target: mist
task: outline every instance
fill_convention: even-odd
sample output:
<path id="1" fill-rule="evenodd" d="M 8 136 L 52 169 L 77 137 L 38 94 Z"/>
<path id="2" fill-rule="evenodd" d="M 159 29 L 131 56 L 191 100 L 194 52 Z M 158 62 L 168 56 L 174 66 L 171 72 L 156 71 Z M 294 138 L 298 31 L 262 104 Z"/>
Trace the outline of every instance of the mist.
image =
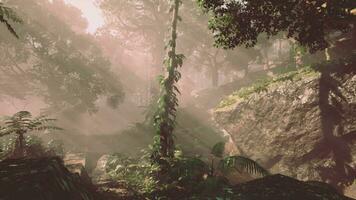
<path id="1" fill-rule="evenodd" d="M 343 194 L 351 183 L 349 171 L 355 172 L 354 165 L 350 164 L 355 152 L 343 138 L 354 138 L 354 115 L 350 114 L 354 109 L 354 63 L 355 23 L 351 21 L 339 24 L 335 23 L 325 28 L 322 19 L 310 25 L 308 20 L 303 20 L 308 14 L 296 12 L 299 18 L 295 21 L 282 10 L 278 15 L 262 2 L 240 6 L 241 2 L 225 2 L 186 0 L 181 1 L 153 0 L 0 0 L 0 38 L 0 147 L 0 155 L 9 153 L 13 144 L 16 159 L 21 157 L 21 152 L 16 152 L 17 148 L 24 148 L 26 142 L 38 141 L 40 148 L 55 144 L 61 147 L 61 159 L 75 155 L 84 155 L 87 162 L 88 176 L 94 180 L 107 176 L 124 179 L 137 193 L 155 195 L 154 190 L 147 192 L 154 183 L 142 186 L 137 180 L 152 176 L 146 172 L 158 159 L 158 166 L 164 169 L 164 158 L 173 158 L 174 162 L 206 165 L 199 177 L 203 182 L 212 178 L 231 186 L 269 175 L 269 170 L 276 174 L 283 173 L 296 179 L 326 181 Z M 133 179 L 123 172 L 116 172 L 126 162 L 125 169 L 130 167 L 130 163 L 137 164 L 140 160 L 144 163 Z M 232 165 L 228 158 L 242 164 L 242 170 L 227 176 L 217 168 Z M 22 117 L 29 133 L 9 131 L 7 126 L 16 124 Z M 335 161 L 335 167 L 315 169 L 330 161 Z M 309 157 L 316 164 L 300 172 L 306 164 Z M 333 170 L 335 177 L 328 177 L 326 170 Z M 47 122 L 51 125 L 38 128 L 35 126 Z M 318 171 L 319 175 L 311 178 L 312 170 Z M 290 141 L 294 141 L 300 146 L 286 145 Z M 97 164 L 105 161 L 104 170 Z M 353 18 L 352 11 L 344 16 Z M 343 7 L 340 12 L 351 10 Z M 161 175 L 167 172 L 154 171 Z M 285 9 L 277 5 L 276 9 Z M 326 6 L 314 10 L 323 10 Z M 271 155 L 266 155 L 267 149 Z"/>

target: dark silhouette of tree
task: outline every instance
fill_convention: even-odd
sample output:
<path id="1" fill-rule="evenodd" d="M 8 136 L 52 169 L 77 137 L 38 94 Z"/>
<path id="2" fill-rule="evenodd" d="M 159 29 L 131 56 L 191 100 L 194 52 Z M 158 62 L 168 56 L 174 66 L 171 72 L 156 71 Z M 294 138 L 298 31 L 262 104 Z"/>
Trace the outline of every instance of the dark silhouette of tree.
<path id="1" fill-rule="evenodd" d="M 0 30 L 1 44 L 0 49 L 1 63 L 0 67 L 1 73 L 0 86 L 1 92 L 1 96 L 7 96 L 24 99 L 30 96 L 37 96 L 42 97 L 43 101 L 48 105 L 48 111 L 57 113 L 74 109 L 76 113 L 91 112 L 97 111 L 97 101 L 102 98 L 106 98 L 111 106 L 115 107 L 123 100 L 124 96 L 118 77 L 110 70 L 111 64 L 102 54 L 96 43 L 88 36 L 78 34 L 70 29 L 71 27 L 47 10 L 51 6 L 48 0 L 25 1 L 13 0 L 10 4 L 17 7 L 19 16 L 26 20 L 20 25 L 15 24 L 16 32 L 20 36 L 20 40 L 11 38 L 7 32 Z"/>
<path id="2" fill-rule="evenodd" d="M 232 48 L 243 45 L 247 47 L 251 47 L 255 45 L 259 37 L 262 33 L 272 37 L 280 32 L 286 32 L 288 38 L 293 38 L 302 46 L 308 47 L 311 52 L 324 49 L 329 46 L 327 39 L 328 34 L 336 31 L 343 32 L 350 31 L 354 18 L 350 11 L 356 7 L 356 2 L 353 0 L 317 0 L 313 1 L 297 0 L 287 0 L 283 1 L 277 0 L 269 0 L 265 1 L 255 0 L 231 1 L 219 0 L 198 0 L 198 2 L 206 12 L 210 12 L 212 16 L 210 20 L 209 27 L 214 33 L 214 37 L 217 45 L 224 48 Z"/>
<path id="3" fill-rule="evenodd" d="M 5 6 L 4 4 L 0 2 L 0 22 L 5 24 L 7 28 L 15 37 L 19 38 L 19 37 L 16 32 L 12 25 L 11 26 L 10 21 L 17 23 L 22 23 L 22 19 L 18 17 L 14 11 L 10 8 Z"/>
<path id="4" fill-rule="evenodd" d="M 356 105 L 346 98 L 340 90 L 341 84 L 340 82 L 350 76 L 354 76 L 355 72 L 355 59 L 349 59 L 349 58 L 339 63 L 332 62 L 325 66 L 321 66 L 317 69 L 322 73 L 319 82 L 319 104 L 321 124 L 321 131 L 323 135 L 323 139 L 315 146 L 313 150 L 301 158 L 301 162 L 307 162 L 316 158 L 322 159 L 330 156 L 335 162 L 335 164 L 328 166 L 319 166 L 317 169 L 324 181 L 329 181 L 333 186 L 341 191 L 346 187 L 352 184 L 356 176 L 356 169 L 350 164 L 352 161 L 351 147 L 356 139 L 356 130 L 349 130 L 344 127 L 345 121 L 349 120 L 352 115 L 356 110 Z"/>

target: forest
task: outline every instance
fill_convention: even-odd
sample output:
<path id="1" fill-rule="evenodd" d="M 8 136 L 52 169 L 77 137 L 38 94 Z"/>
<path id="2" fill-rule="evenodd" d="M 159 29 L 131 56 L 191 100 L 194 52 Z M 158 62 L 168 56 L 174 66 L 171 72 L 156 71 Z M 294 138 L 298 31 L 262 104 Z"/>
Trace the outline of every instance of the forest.
<path id="1" fill-rule="evenodd" d="M 0 200 L 213 200 L 356 200 L 356 0 L 85 0 L 0 0 Z"/>

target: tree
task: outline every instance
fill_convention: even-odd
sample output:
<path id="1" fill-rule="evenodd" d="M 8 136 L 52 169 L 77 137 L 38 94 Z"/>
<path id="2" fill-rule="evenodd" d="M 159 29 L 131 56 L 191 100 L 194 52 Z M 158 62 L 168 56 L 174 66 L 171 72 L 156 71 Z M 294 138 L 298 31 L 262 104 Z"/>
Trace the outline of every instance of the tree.
<path id="1" fill-rule="evenodd" d="M 328 33 L 339 32 L 347 32 L 351 29 L 353 21 L 356 17 L 351 14 L 351 10 L 356 7 L 356 2 L 353 0 L 315 0 L 311 1 L 301 0 L 288 0 L 284 1 L 274 0 L 261 1 L 257 0 L 230 1 L 220 0 L 198 0 L 199 5 L 207 12 L 212 14 L 209 24 L 209 28 L 213 31 L 216 44 L 220 47 L 225 48 L 232 48 L 243 45 L 247 47 L 251 47 L 255 45 L 260 35 L 265 34 L 269 37 L 277 34 L 280 32 L 286 32 L 288 38 L 293 38 L 302 46 L 306 46 L 312 52 L 325 49 L 329 46 L 327 39 Z"/>
<path id="2" fill-rule="evenodd" d="M 18 14 L 21 18 L 26 19 L 21 26 L 15 24 L 16 32 L 20 36 L 20 40 L 15 39 L 6 31 L 0 30 L 0 36 L 1 40 L 0 53 L 1 60 L 0 67 L 0 98 L 4 98 L 8 97 L 12 98 L 23 99 L 33 96 L 39 97 L 48 107 L 47 111 L 59 113 L 66 111 L 75 111 L 75 113 L 94 112 L 98 109 L 97 104 L 98 100 L 104 98 L 108 100 L 109 104 L 115 107 L 123 100 L 124 96 L 118 77 L 110 70 L 111 64 L 102 54 L 96 43 L 88 36 L 79 34 L 71 30 L 71 27 L 47 10 L 51 5 L 49 1 L 45 0 L 28 1 L 12 0 L 11 5 L 16 6 L 19 10 Z"/>
<path id="3" fill-rule="evenodd" d="M 10 21 L 12 21 L 18 23 L 22 23 L 22 19 L 18 17 L 14 11 L 10 8 L 5 6 L 4 4 L 0 2 L 0 22 L 5 24 L 7 28 L 15 37 L 19 38 L 16 32 L 10 23 Z"/>
<path id="4" fill-rule="evenodd" d="M 106 15 L 108 24 L 105 31 L 108 31 L 111 35 L 114 31 L 116 38 L 120 38 L 122 46 L 126 49 L 134 49 L 135 53 L 139 52 L 145 54 L 152 62 L 145 70 L 147 71 L 145 75 L 149 80 L 155 79 L 162 71 L 161 64 L 165 54 L 164 50 L 165 46 L 164 38 L 166 37 L 168 24 L 166 19 L 170 17 L 167 11 L 170 6 L 169 1 L 165 0 L 136 0 L 138 1 L 126 0 L 119 1 L 113 0 L 102 0 L 100 6 Z M 146 90 L 148 90 L 149 96 L 147 103 L 156 95 L 155 91 L 157 87 L 156 83 L 150 82 L 147 86 Z"/>
<path id="5" fill-rule="evenodd" d="M 14 152 L 14 156 L 17 157 L 22 157 L 26 155 L 25 148 L 24 150 L 25 139 L 24 135 L 28 134 L 30 132 L 35 131 L 56 130 L 60 130 L 62 129 L 55 126 L 48 125 L 48 123 L 57 120 L 55 119 L 47 118 L 44 116 L 40 116 L 32 119 L 32 116 L 30 112 L 26 111 L 21 111 L 16 113 L 12 116 L 7 118 L 4 122 L 5 126 L 0 129 L 0 137 L 7 136 L 5 135 L 15 134 L 17 135 L 17 139 L 15 145 Z"/>
<path id="6" fill-rule="evenodd" d="M 176 114 L 178 103 L 178 99 L 177 94 L 179 91 L 176 84 L 179 80 L 181 76 L 180 72 L 178 71 L 178 67 L 182 67 L 184 55 L 176 53 L 177 39 L 177 26 L 179 18 L 178 13 L 181 0 L 172 0 L 172 16 L 171 33 L 171 37 L 167 45 L 168 49 L 168 53 L 167 57 L 164 62 L 166 66 L 166 76 L 161 75 L 159 79 L 161 90 L 160 96 L 158 100 L 158 108 L 154 117 L 154 124 L 156 129 L 157 137 L 158 152 L 157 159 L 159 160 L 167 158 L 173 158 L 174 154 L 174 149 L 173 132 L 175 125 Z"/>

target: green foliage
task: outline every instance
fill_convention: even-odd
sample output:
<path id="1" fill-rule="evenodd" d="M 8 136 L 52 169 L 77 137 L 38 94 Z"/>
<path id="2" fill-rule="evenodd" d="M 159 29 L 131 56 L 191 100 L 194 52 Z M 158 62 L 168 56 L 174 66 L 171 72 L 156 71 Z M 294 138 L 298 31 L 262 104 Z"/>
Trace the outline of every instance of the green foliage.
<path id="1" fill-rule="evenodd" d="M 244 87 L 239 90 L 221 101 L 218 107 L 221 108 L 229 106 L 234 104 L 240 101 L 241 100 L 249 98 L 251 94 L 257 94 L 268 91 L 268 87 L 273 84 L 276 84 L 287 81 L 298 81 L 306 77 L 315 76 L 319 75 L 319 73 L 311 67 L 306 67 L 296 71 L 290 71 L 286 73 L 280 74 L 273 78 L 268 78 L 256 81 L 255 83 L 248 87 Z"/>
<path id="2" fill-rule="evenodd" d="M 221 173 L 210 173 L 213 167 L 209 162 L 205 162 L 201 157 L 193 156 L 194 157 L 186 156 L 179 150 L 176 150 L 173 157 L 165 160 L 165 165 L 160 165 L 155 162 L 152 162 L 151 158 L 153 149 L 149 151 L 143 151 L 143 156 L 136 158 L 126 156 L 119 154 L 115 154 L 110 157 L 106 166 L 107 171 L 113 179 L 123 180 L 127 183 L 129 187 L 134 188 L 138 193 L 148 198 L 173 199 L 204 199 L 219 198 L 227 199 L 231 197 L 232 193 L 228 180 L 223 175 L 227 175 L 228 172 L 235 170 L 264 176 L 269 175 L 268 171 L 249 158 L 238 156 L 223 157 L 222 153 L 224 150 L 225 143 L 220 142 L 215 145 L 211 151 L 217 154 L 217 158 L 220 159 L 217 168 Z"/>
<path id="3" fill-rule="evenodd" d="M 56 156 L 63 157 L 64 155 L 64 149 L 62 144 L 60 141 L 56 141 L 52 140 L 47 144 L 43 143 L 42 139 L 35 135 L 29 135 L 24 137 L 24 150 L 26 153 L 26 158 L 36 158 L 48 156 Z M 10 136 L 1 137 L 0 140 L 0 160 L 13 157 L 14 149 L 16 145 L 17 139 L 16 137 L 10 135 Z"/>
<path id="4" fill-rule="evenodd" d="M 149 155 L 147 152 L 144 152 L 143 156 L 137 159 L 133 158 L 120 154 L 115 154 L 109 157 L 108 161 L 106 165 L 106 170 L 111 178 L 120 180 L 124 180 L 129 187 L 142 194 L 151 193 L 157 189 L 158 183 L 156 179 L 154 178 L 154 174 L 158 172 L 159 166 L 155 164 L 150 162 Z"/>
<path id="5" fill-rule="evenodd" d="M 244 171 L 251 174 L 255 174 L 265 176 L 270 175 L 268 171 L 266 170 L 256 162 L 248 158 L 241 156 L 228 156 L 221 160 L 219 164 L 219 169 L 223 172 L 227 172 L 233 170 L 231 169 L 236 170 L 242 172 Z"/>
<path id="6" fill-rule="evenodd" d="M 13 35 L 18 38 L 20 38 L 19 37 L 13 27 L 10 23 L 10 21 L 17 23 L 21 23 L 23 22 L 21 18 L 19 18 L 15 12 L 11 8 L 7 7 L 2 3 L 0 1 L 0 22 L 5 24 L 7 28 L 11 33 Z"/>
<path id="7" fill-rule="evenodd" d="M 155 142 L 154 146 L 157 152 L 153 154 L 155 154 L 154 159 L 159 160 L 163 158 L 173 157 L 174 149 L 173 132 L 175 125 L 177 108 L 178 104 L 178 99 L 177 95 L 180 94 L 179 90 L 176 84 L 179 80 L 181 78 L 181 74 L 178 70 L 179 67 L 182 67 L 183 63 L 184 55 L 176 53 L 177 28 L 177 24 L 179 20 L 178 12 L 181 1 L 179 0 L 172 0 L 172 15 L 171 38 L 167 44 L 168 52 L 167 57 L 164 61 L 166 68 L 166 76 L 160 76 L 159 79 L 160 89 L 161 87 L 160 95 L 158 101 L 158 106 L 154 118 L 154 126 L 156 130 L 157 137 L 155 137 Z"/>
<path id="8" fill-rule="evenodd" d="M 40 116 L 32 119 L 32 116 L 30 112 L 26 111 L 19 111 L 12 116 L 8 117 L 5 118 L 4 122 L 5 126 L 0 130 L 0 136 L 4 136 L 6 135 L 13 134 L 26 133 L 32 131 L 54 130 L 62 130 L 61 128 L 54 126 L 52 126 L 46 125 L 50 122 L 56 121 L 56 119 L 48 118 L 45 116 Z"/>
<path id="9" fill-rule="evenodd" d="M 269 37 L 276 35 L 281 32 L 286 32 L 286 37 L 295 39 L 301 46 L 307 47 L 312 52 L 324 49 L 329 45 L 326 39 L 327 35 L 337 31 L 346 32 L 351 29 L 354 18 L 350 12 L 355 6 L 354 0 L 324 0 L 320 1 L 286 0 L 285 1 L 273 0 L 262 1 L 258 0 L 232 1 L 214 0 L 197 0 L 202 9 L 212 15 L 209 24 L 209 28 L 213 31 L 216 45 L 225 48 L 232 48 L 243 45 L 247 47 L 251 47 L 255 45 L 260 35 L 265 34 Z"/>
<path id="10" fill-rule="evenodd" d="M 23 157 L 26 153 L 25 145 L 26 141 L 24 135 L 30 132 L 35 131 L 58 130 L 62 130 L 61 128 L 54 126 L 48 124 L 56 120 L 56 119 L 47 118 L 46 116 L 40 116 L 33 119 L 30 112 L 26 111 L 20 111 L 11 116 L 5 118 L 4 123 L 4 127 L 1 127 L 0 132 L 0 137 L 3 137 L 12 134 L 12 135 L 16 134 L 17 138 L 15 145 L 15 149 L 14 149 L 16 156 Z M 33 142 L 32 140 L 27 142 Z"/>
<path id="11" fill-rule="evenodd" d="M 251 174 L 255 174 L 265 176 L 269 175 L 269 172 L 257 163 L 257 162 L 245 157 L 241 156 L 236 156 L 238 155 L 224 157 L 223 152 L 224 154 L 225 148 L 225 142 L 219 142 L 213 146 L 212 151 L 212 155 L 222 160 L 219 161 L 218 168 L 221 172 L 226 173 L 233 170 L 236 170 L 240 172 L 246 172 Z M 212 165 L 211 167 L 213 171 L 214 170 Z M 212 162 L 213 163 L 214 159 Z"/>
<path id="12" fill-rule="evenodd" d="M 69 25 L 50 11 L 52 4 L 46 0 L 39 1 L 35 0 L 22 1 L 20 0 L 11 1 L 11 5 L 17 8 L 19 17 L 25 19 L 21 25 L 15 24 L 16 33 L 20 36 L 19 40 L 15 39 L 6 31 L 0 30 L 1 44 L 0 53 L 2 64 L 2 78 L 0 81 L 0 98 L 9 96 L 14 98 L 23 99 L 29 96 L 38 96 L 47 104 L 46 112 L 51 113 L 69 112 L 71 111 L 77 115 L 86 112 L 92 113 L 98 110 L 98 99 L 107 99 L 108 105 L 114 108 L 123 100 L 124 94 L 117 76 L 110 70 L 111 64 L 103 55 L 100 49 L 92 37 L 74 32 Z"/>

